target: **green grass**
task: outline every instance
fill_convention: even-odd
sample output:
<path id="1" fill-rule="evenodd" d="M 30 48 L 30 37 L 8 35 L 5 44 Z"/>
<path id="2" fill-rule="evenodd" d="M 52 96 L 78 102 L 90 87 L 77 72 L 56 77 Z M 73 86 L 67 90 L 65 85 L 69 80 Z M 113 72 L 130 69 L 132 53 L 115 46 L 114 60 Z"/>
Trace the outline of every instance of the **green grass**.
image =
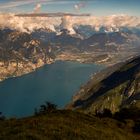
<path id="1" fill-rule="evenodd" d="M 131 129 L 130 129 L 123 124 L 115 120 L 108 118 L 104 118 L 100 119 L 93 116 L 92 116 L 78 112 L 67 110 L 59 110 L 54 112 L 43 115 L 36 116 L 20 119 L 14 119 L 2 121 L 0 121 L 0 140 L 129 140 L 136 140 L 136 136 L 132 134 Z"/>
<path id="2" fill-rule="evenodd" d="M 88 107 L 86 108 L 85 112 L 89 112 L 94 113 L 96 109 L 97 110 L 103 110 L 105 108 L 109 109 L 109 111 L 110 109 L 112 113 L 114 113 L 118 111 L 119 111 L 121 103 L 122 103 L 123 98 L 122 94 L 122 90 L 123 90 L 127 87 L 128 81 L 124 82 L 126 83 L 123 83 L 120 85 L 106 92 L 105 94 L 101 96 L 94 102 Z"/>

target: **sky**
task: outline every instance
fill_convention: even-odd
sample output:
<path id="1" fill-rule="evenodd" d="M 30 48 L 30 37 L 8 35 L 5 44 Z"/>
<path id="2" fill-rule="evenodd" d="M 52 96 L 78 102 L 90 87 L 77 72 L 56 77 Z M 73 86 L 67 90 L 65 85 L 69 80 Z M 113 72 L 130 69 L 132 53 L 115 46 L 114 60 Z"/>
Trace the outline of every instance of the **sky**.
<path id="1" fill-rule="evenodd" d="M 140 0 L 0 0 L 0 12 L 25 13 L 31 13 L 35 11 L 36 11 L 36 7 L 38 9 L 37 12 L 43 12 L 47 13 L 52 12 L 61 12 L 80 13 L 89 13 L 95 16 L 100 16 L 117 15 L 122 14 L 135 16 L 140 17 Z"/>

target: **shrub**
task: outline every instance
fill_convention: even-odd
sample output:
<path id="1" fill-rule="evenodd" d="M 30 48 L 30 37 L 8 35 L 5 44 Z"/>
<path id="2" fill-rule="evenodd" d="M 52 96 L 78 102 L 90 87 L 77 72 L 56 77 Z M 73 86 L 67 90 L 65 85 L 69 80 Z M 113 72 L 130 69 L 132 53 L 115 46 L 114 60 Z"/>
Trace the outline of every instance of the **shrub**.
<path id="1" fill-rule="evenodd" d="M 135 126 L 133 128 L 133 132 L 138 133 L 140 133 L 140 120 L 138 120 L 135 122 Z"/>
<path id="2" fill-rule="evenodd" d="M 6 119 L 4 115 L 3 116 L 2 112 L 0 112 L 0 121 L 2 121 Z"/>
<path id="3" fill-rule="evenodd" d="M 57 110 L 57 105 L 54 104 L 50 102 L 46 102 L 46 103 L 40 106 L 39 110 L 38 111 L 36 107 L 35 109 L 35 113 L 33 114 L 37 115 L 42 114 L 50 113 L 56 110 Z"/>
<path id="4" fill-rule="evenodd" d="M 129 108 L 122 108 L 118 113 L 117 111 L 114 115 L 114 118 L 118 120 L 123 121 L 127 119 L 136 120 L 140 118 L 140 109 L 135 107 L 131 107 Z"/>
<path id="5" fill-rule="evenodd" d="M 96 111 L 96 113 L 95 113 L 97 117 L 101 117 L 99 118 L 106 117 L 110 117 L 111 119 L 112 115 L 112 114 L 110 110 L 105 108 L 103 111 Z"/>

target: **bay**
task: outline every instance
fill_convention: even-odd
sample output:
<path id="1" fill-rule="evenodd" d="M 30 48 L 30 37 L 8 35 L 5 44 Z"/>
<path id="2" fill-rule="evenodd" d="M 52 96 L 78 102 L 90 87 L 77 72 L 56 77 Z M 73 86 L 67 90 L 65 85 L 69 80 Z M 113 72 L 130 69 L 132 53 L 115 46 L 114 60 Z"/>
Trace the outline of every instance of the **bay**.
<path id="1" fill-rule="evenodd" d="M 42 67 L 37 70 L 36 71 L 26 75 L 20 77 L 10 78 L 0 83 L 0 112 L 1 112 L 7 117 L 23 117 L 31 115 L 34 113 L 34 109 L 45 103 L 46 100 L 55 104 L 60 108 L 62 108 L 71 101 L 73 95 L 79 90 L 81 85 L 85 84 L 89 79 L 91 75 L 103 69 L 105 67 L 101 65 L 91 64 L 85 64 L 76 62 L 62 61 L 56 61 L 55 63 L 48 65 Z"/>

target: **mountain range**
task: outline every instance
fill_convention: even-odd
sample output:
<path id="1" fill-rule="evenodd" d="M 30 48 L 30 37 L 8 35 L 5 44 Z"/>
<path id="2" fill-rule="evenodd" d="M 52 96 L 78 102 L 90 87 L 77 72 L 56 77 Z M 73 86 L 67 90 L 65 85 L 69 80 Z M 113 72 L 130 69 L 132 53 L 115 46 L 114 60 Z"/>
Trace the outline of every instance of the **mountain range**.
<path id="1" fill-rule="evenodd" d="M 54 62 L 56 58 L 62 54 L 65 56 L 59 59 L 65 59 L 70 60 L 66 53 L 70 53 L 71 57 L 74 55 L 80 57 L 77 59 L 82 59 L 83 62 L 94 62 L 101 61 L 105 59 L 110 61 L 114 55 L 113 53 L 120 53 L 129 51 L 131 56 L 134 53 L 138 53 L 140 49 L 139 48 L 139 35 L 137 34 L 125 32 L 100 33 L 94 34 L 88 38 L 84 38 L 79 34 L 71 35 L 67 29 L 62 29 L 60 35 L 49 29 L 41 29 L 35 30 L 31 33 L 22 32 L 17 30 L 14 30 L 7 28 L 0 30 L 0 66 L 2 67 L 0 73 L 0 80 L 4 79 L 7 77 L 16 76 L 31 72 L 32 71 L 41 66 Z M 122 56 L 117 58 L 122 59 L 123 54 Z M 83 58 L 83 54 L 87 54 Z M 96 54 L 90 54 L 94 52 Z M 98 57 L 101 55 L 103 57 Z M 127 58 L 127 54 L 126 56 L 125 60 Z M 73 59 L 77 60 L 75 57 Z"/>
<path id="2" fill-rule="evenodd" d="M 71 17 L 65 16 L 61 18 L 49 17 L 23 17 L 17 16 L 13 14 L 4 14 L 0 14 L 1 19 L 2 19 L 7 19 L 7 24 L 2 20 L 0 22 L 0 72 L 0 79 L 1 81 L 9 77 L 18 76 L 31 72 L 40 67 L 46 64 L 50 64 L 57 60 L 70 60 L 88 63 L 99 63 L 107 65 L 112 65 L 119 62 L 124 61 L 131 57 L 138 54 L 140 50 L 140 37 L 139 18 L 123 15 L 115 15 L 101 18 L 92 16 L 88 17 Z"/>

